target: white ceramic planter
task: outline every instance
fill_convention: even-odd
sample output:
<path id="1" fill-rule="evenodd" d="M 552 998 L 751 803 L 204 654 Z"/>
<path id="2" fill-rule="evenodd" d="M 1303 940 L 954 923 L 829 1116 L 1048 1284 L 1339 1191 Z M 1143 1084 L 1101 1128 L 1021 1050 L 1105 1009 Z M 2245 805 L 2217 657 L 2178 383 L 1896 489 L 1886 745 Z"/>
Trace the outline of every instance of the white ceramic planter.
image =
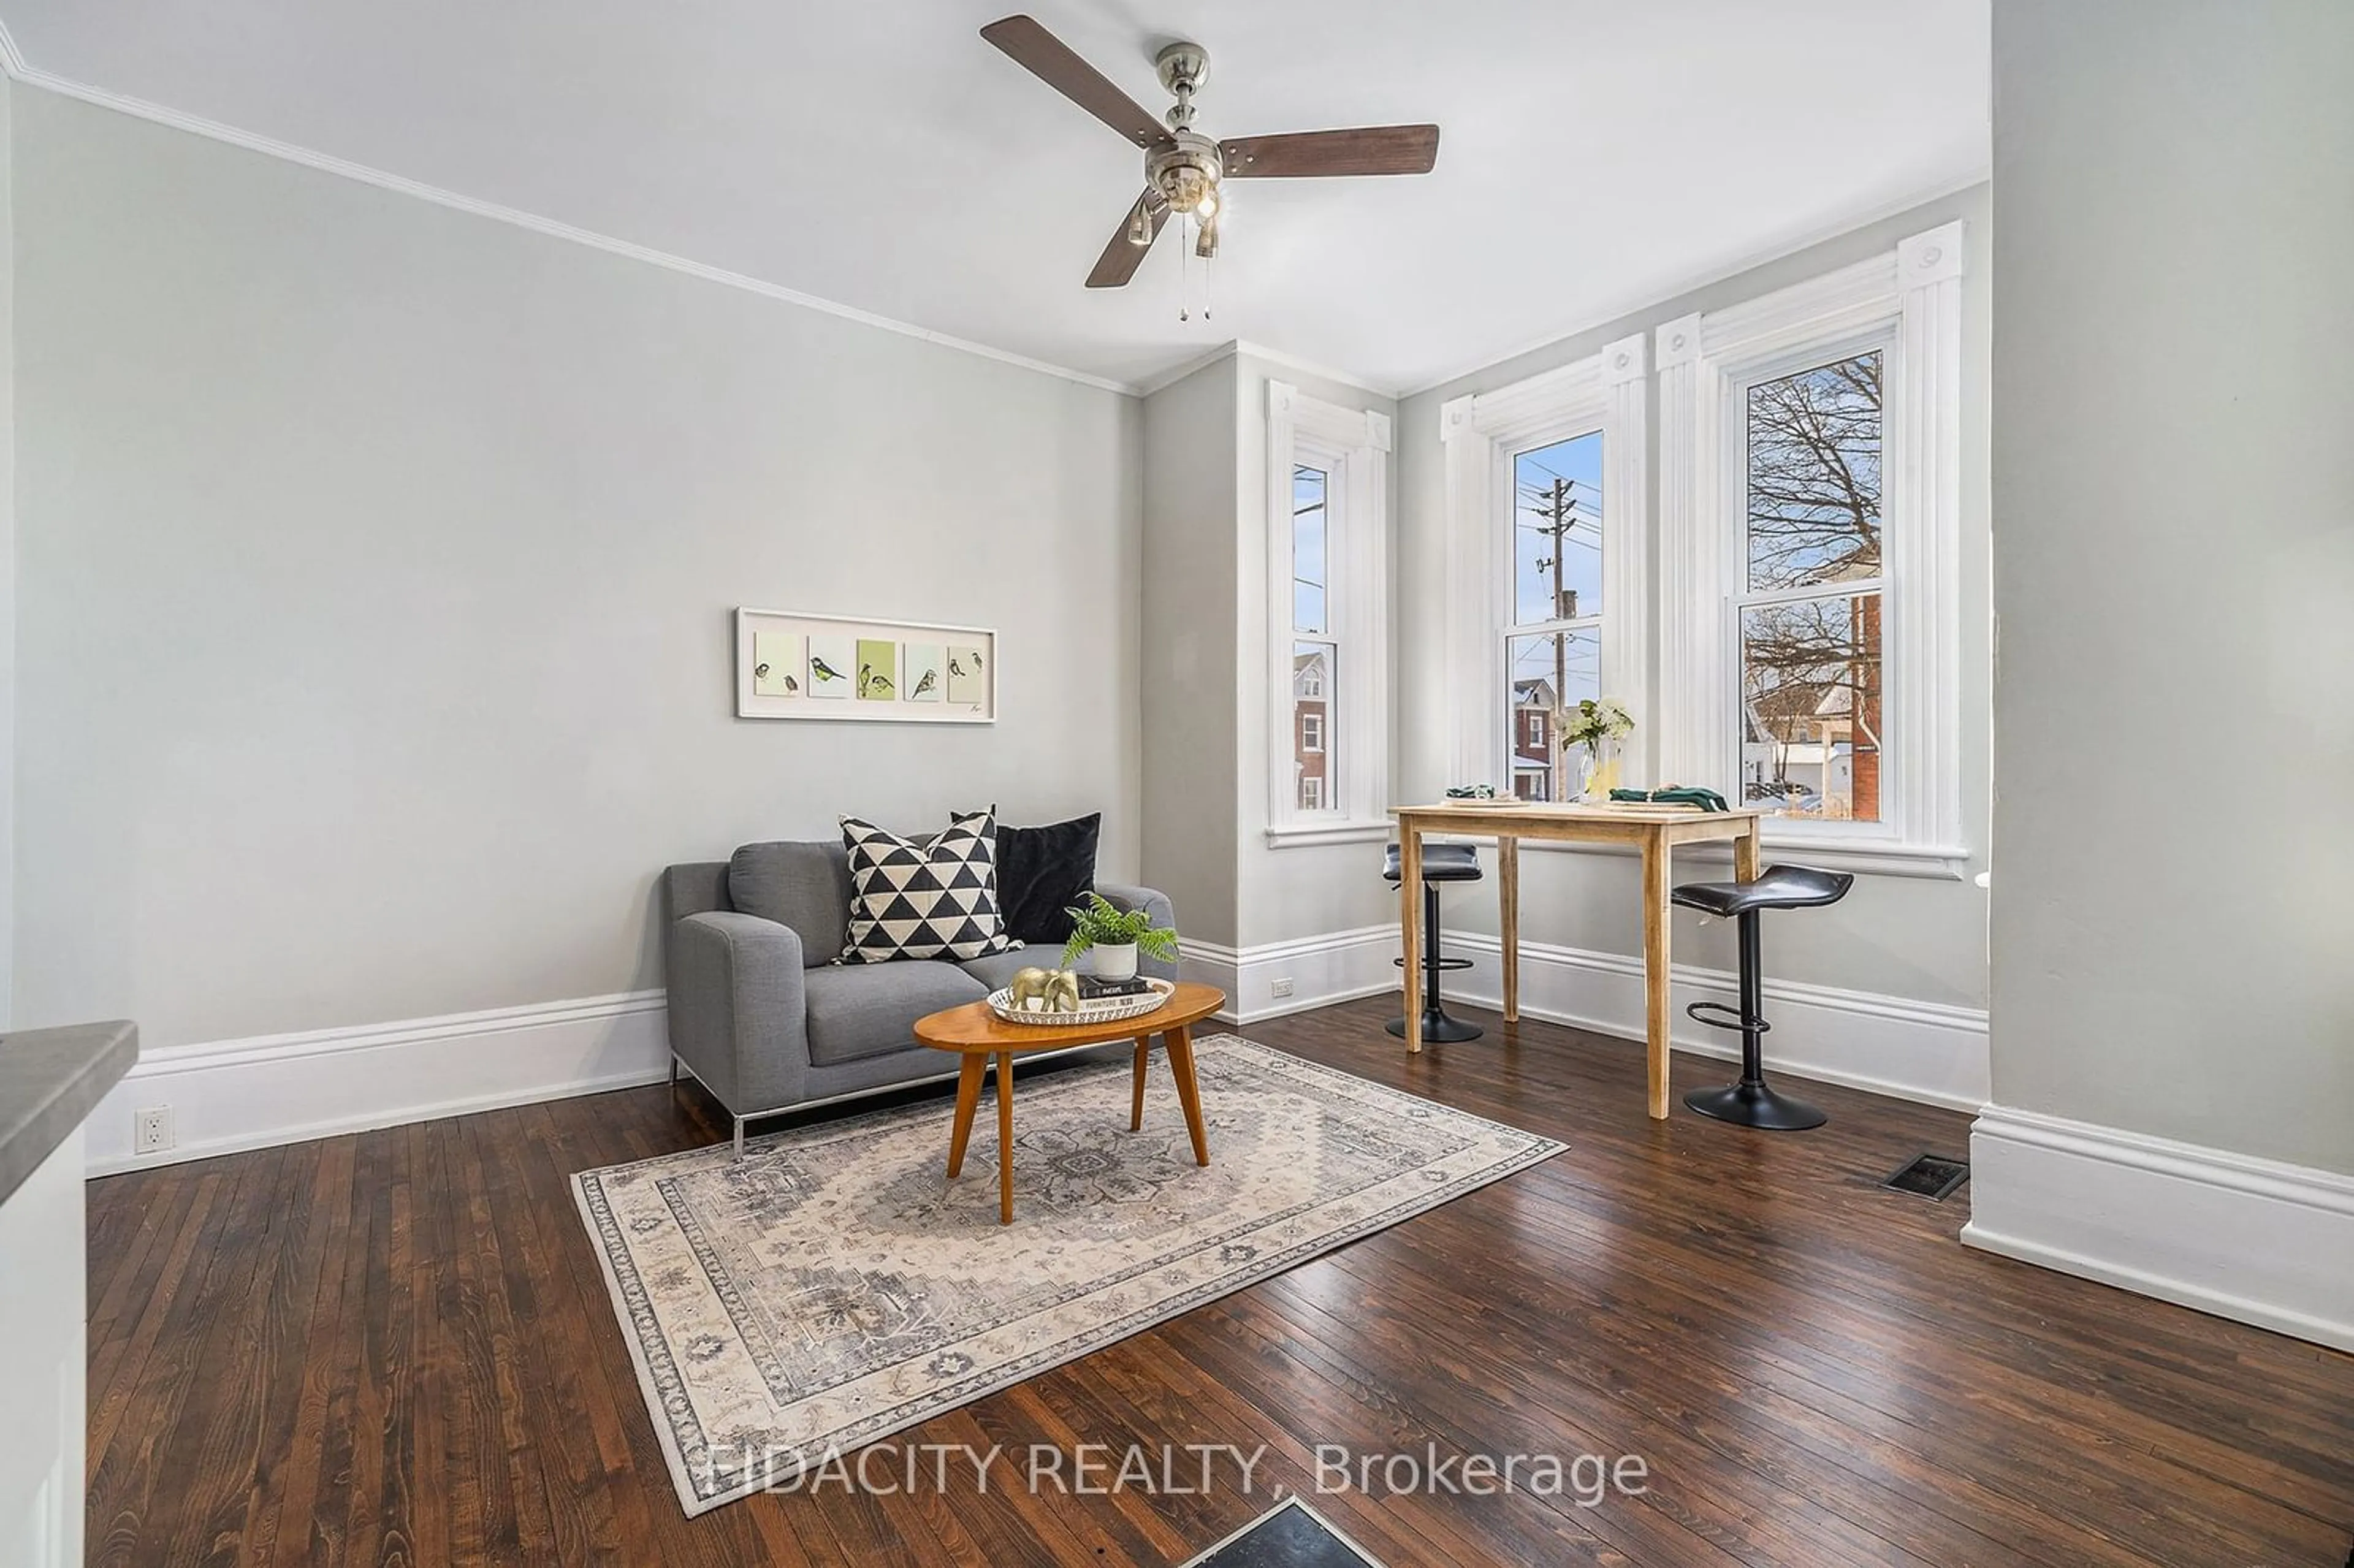
<path id="1" fill-rule="evenodd" d="M 1138 949 L 1134 943 L 1114 945 L 1099 944 L 1089 948 L 1093 958 L 1093 972 L 1097 978 L 1108 980 L 1129 980 L 1136 975 L 1138 967 Z"/>

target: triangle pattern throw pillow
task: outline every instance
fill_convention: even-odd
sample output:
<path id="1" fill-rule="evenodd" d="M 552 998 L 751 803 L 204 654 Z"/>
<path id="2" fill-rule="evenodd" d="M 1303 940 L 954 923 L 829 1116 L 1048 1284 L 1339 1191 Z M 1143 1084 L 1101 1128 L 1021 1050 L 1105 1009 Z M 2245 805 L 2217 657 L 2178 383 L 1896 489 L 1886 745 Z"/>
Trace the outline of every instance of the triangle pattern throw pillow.
<path id="1" fill-rule="evenodd" d="M 840 818 L 854 889 L 843 963 L 866 963 L 911 959 L 963 960 L 1007 950 L 1014 945 L 1004 928 L 995 876 L 993 811 L 953 815 L 948 830 L 926 838 L 907 839 L 854 817 Z"/>

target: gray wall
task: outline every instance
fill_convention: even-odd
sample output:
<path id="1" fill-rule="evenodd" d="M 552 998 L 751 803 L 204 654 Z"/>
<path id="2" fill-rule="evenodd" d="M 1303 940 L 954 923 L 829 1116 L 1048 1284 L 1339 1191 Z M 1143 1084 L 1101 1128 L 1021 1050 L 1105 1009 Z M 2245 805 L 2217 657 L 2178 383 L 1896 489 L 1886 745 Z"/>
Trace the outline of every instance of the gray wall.
<path id="1" fill-rule="evenodd" d="M 608 993 L 658 984 L 650 888 L 656 867 L 766 836 L 831 835 L 838 809 L 924 828 L 956 805 L 997 801 L 1014 821 L 1104 810 L 1107 872 L 1132 875 L 1138 861 L 1140 414 L 1133 400 L 470 217 L 20 87 L 16 94 L 19 620 L 17 1024 L 127 1013 L 159 1044 Z M 1002 638 L 1002 721 L 993 727 L 754 723 L 733 719 L 729 609 L 738 603 L 997 626 Z"/>
<path id="2" fill-rule="evenodd" d="M 2003 850 L 1992 903 L 1992 1086 L 2000 1104 L 2354 1173 L 2354 10 L 2337 0 L 2269 0 L 2225 9 L 2201 0 L 1999 0 L 1994 11 L 1998 278 L 1994 491 L 1999 518 L 1996 833 Z"/>
<path id="3" fill-rule="evenodd" d="M 1144 874 L 1176 897 L 1186 934 L 1226 947 L 1246 948 L 1364 927 L 1394 917 L 1394 904 L 1379 877 L 1380 846 L 1359 843 L 1270 848 L 1265 836 L 1270 819 L 1267 646 L 1267 381 L 1280 379 L 1325 402 L 1394 415 L 1391 400 L 1237 352 L 1225 355 L 1145 399 Z"/>
<path id="4" fill-rule="evenodd" d="M 14 757 L 16 720 L 16 580 L 14 305 L 16 284 L 13 226 L 13 102 L 17 91 L 12 80 L 0 74 L 0 1029 L 7 1026 L 11 1014 L 14 973 L 13 954 L 15 914 L 15 777 L 8 760 Z"/>
<path id="5" fill-rule="evenodd" d="M 1236 945 L 1237 842 L 1235 750 L 1237 548 L 1235 541 L 1236 472 L 1234 366 L 1229 358 L 1208 365 L 1146 398 L 1144 403 L 1143 590 L 1141 600 L 1143 758 L 1142 871 L 1148 883 L 1172 895 L 1183 936 L 1222 946 Z"/>
<path id="6" fill-rule="evenodd" d="M 1397 424 L 1402 515 L 1397 580 L 1426 588 L 1400 594 L 1398 768 L 1404 795 L 1432 799 L 1450 782 L 1443 647 L 1446 514 L 1440 406 L 1453 397 L 1499 388 L 1599 351 L 1606 343 L 1692 312 L 1724 308 L 1892 249 L 1903 238 L 1960 217 L 1968 225 L 1968 265 L 1964 285 L 1962 583 L 1964 829 L 1972 857 L 1962 881 L 1865 874 L 1840 906 L 1776 923 L 1769 937 L 1769 971 L 1776 978 L 1952 1005 L 1983 1007 L 1987 1001 L 1986 895 L 1967 879 L 1988 864 L 1989 648 L 1988 448 L 1991 307 L 1988 187 L 1979 185 L 1405 399 Z M 1640 951 L 1638 865 L 1630 856 L 1584 853 L 1530 853 L 1522 857 L 1522 938 L 1623 955 Z M 1735 962 L 1729 926 L 1678 916 L 1676 961 L 1731 969 Z M 1465 929 L 1495 930 L 1493 898 L 1451 899 L 1447 918 Z M 1723 874 L 1724 860 L 1680 856 L 1679 876 Z M 1652 378 L 1650 492 L 1657 507 L 1657 377 Z"/>

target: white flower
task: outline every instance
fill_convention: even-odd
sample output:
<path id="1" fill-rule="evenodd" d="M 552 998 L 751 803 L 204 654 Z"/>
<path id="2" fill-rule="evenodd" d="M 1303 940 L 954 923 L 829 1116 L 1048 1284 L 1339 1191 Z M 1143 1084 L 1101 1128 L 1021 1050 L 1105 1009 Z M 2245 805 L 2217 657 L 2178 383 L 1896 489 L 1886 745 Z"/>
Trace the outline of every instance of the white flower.
<path id="1" fill-rule="evenodd" d="M 1602 740 L 1631 735 L 1636 727 L 1631 715 L 1622 703 L 1612 697 L 1581 700 L 1575 706 L 1563 709 L 1559 719 L 1563 739 L 1571 745 L 1596 747 Z"/>

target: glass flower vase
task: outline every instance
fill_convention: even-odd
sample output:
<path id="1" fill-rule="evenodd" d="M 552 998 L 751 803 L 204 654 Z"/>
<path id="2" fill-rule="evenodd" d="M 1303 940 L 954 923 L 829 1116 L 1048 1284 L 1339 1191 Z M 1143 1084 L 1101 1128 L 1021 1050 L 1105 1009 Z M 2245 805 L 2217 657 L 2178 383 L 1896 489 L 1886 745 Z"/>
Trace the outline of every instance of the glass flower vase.
<path id="1" fill-rule="evenodd" d="M 1606 738 L 1588 745 L 1585 749 L 1583 787 L 1580 799 L 1588 803 L 1607 802 L 1612 789 L 1619 787 L 1620 761 L 1618 743 L 1616 738 Z"/>

